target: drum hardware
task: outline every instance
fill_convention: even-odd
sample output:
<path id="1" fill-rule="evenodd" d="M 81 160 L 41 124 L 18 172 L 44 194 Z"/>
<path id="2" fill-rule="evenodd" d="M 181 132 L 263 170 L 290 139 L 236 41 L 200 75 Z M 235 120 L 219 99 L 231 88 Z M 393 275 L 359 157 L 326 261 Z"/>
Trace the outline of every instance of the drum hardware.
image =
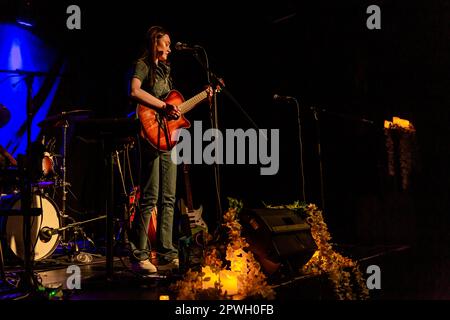
<path id="1" fill-rule="evenodd" d="M 15 206 L 12 208 L 0 208 L 0 218 L 1 218 L 0 222 L 2 222 L 10 217 L 15 217 L 11 219 L 19 217 L 23 220 L 24 211 L 20 205 Z M 3 240 L 2 238 L 0 241 L 0 283 L 8 285 L 9 283 L 6 278 L 4 267 Z M 6 203 L 11 204 L 11 202 L 14 202 L 13 198 L 17 198 L 17 193 L 10 195 L 5 195 L 0 198 L 0 206 Z M 42 215 L 42 208 L 31 208 L 26 215 L 30 216 L 35 217 Z M 22 226 L 23 222 L 22 220 Z"/>
<path id="2" fill-rule="evenodd" d="M 55 170 L 54 165 L 53 155 L 52 154 L 48 152 L 44 152 L 44 154 L 42 160 L 42 173 L 43 177 L 47 177 L 51 175 L 55 175 L 56 174 Z"/>
<path id="3" fill-rule="evenodd" d="M 67 154 L 67 131 L 69 127 L 69 120 L 75 120 L 78 118 L 85 118 L 89 110 L 74 110 L 72 111 L 64 111 L 56 115 L 50 116 L 37 125 L 41 127 L 54 127 L 63 129 L 63 146 L 62 155 L 56 154 L 54 152 L 56 140 L 54 137 L 48 140 L 46 147 L 47 152 L 44 152 L 42 160 L 42 179 L 44 180 L 37 183 L 38 188 L 43 192 L 44 188 L 50 186 L 57 188 L 61 188 L 61 206 L 58 212 L 58 214 L 64 223 L 64 219 L 71 219 L 74 221 L 66 212 L 67 199 L 67 194 L 71 185 L 67 180 L 67 168 L 66 164 Z M 61 233 L 60 243 L 64 250 L 68 252 L 69 243 L 67 235 L 65 231 L 67 228 L 60 229 Z M 54 169 L 58 158 L 62 158 L 61 166 L 57 166 L 58 170 Z M 42 233 L 40 236 L 41 241 L 44 241 L 46 233 Z M 50 178 L 54 181 L 48 180 Z"/>
<path id="4" fill-rule="evenodd" d="M 40 261 L 52 255 L 60 243 L 69 257 L 70 261 L 76 260 L 85 263 L 91 261 L 92 257 L 87 253 L 80 251 L 77 242 L 80 238 L 88 242 L 95 248 L 95 242 L 86 234 L 81 225 L 94 221 L 107 218 L 105 215 L 79 222 L 75 222 L 62 226 L 62 217 L 59 216 L 59 210 L 52 199 L 36 191 L 33 195 L 33 207 L 31 211 L 32 218 L 30 239 L 31 239 L 33 261 Z M 2 206 L 0 209 L 0 216 L 4 216 L 0 223 L 2 230 L 2 236 L 4 233 L 5 242 L 11 253 L 20 260 L 24 260 L 23 214 L 21 208 L 20 194 L 1 197 L 0 202 Z M 2 248 L 0 248 L 0 281 L 3 275 L 2 272 L 4 264 Z M 64 233 L 72 229 L 71 239 L 65 242 Z M 73 218 L 69 217 L 72 221 L 76 221 Z"/>
<path id="5" fill-rule="evenodd" d="M 67 181 L 67 169 L 66 165 L 67 153 L 67 131 L 69 127 L 69 121 L 83 120 L 89 117 L 91 110 L 87 110 L 77 109 L 79 110 L 65 111 L 58 114 L 50 116 L 38 124 L 41 128 L 48 127 L 61 127 L 63 130 L 63 145 L 62 164 L 60 170 L 62 173 L 62 182 L 56 185 L 62 187 L 62 196 L 60 216 L 64 218 L 69 217 L 66 213 L 67 189 L 70 185 Z M 44 157 L 42 161 L 44 177 L 45 176 L 51 173 L 55 174 L 54 167 L 54 157 L 60 156 L 51 153 L 53 152 L 44 153 Z M 50 139 L 48 145 L 50 151 L 54 149 L 55 140 Z"/>
<path id="6" fill-rule="evenodd" d="M 113 259 L 115 237 L 114 232 L 114 210 L 116 207 L 115 202 L 114 187 L 115 181 L 114 177 L 115 173 L 115 159 L 117 146 L 130 141 L 130 137 L 134 137 L 138 135 L 140 127 L 138 120 L 131 118 L 108 118 L 106 119 L 94 119 L 78 122 L 77 125 L 79 129 L 78 138 L 87 142 L 95 142 L 101 145 L 105 162 L 105 176 L 107 177 L 103 185 L 107 191 L 106 208 L 107 213 L 106 222 L 106 277 L 111 280 L 114 276 Z"/>
<path id="7" fill-rule="evenodd" d="M 62 112 L 56 115 L 50 116 L 37 125 L 43 128 L 45 127 L 62 128 L 62 150 L 61 154 L 55 154 L 55 148 L 56 138 L 49 138 L 46 144 L 44 137 L 42 144 L 45 145 L 45 152 L 43 152 L 42 165 L 42 177 L 40 181 L 35 184 L 35 190 L 39 191 L 44 195 L 47 191 L 48 187 L 53 187 L 53 197 L 58 187 L 59 192 L 58 198 L 60 207 L 58 211 L 58 215 L 62 222 L 62 226 L 58 228 L 54 228 L 44 225 L 39 232 L 39 241 L 45 243 L 48 241 L 53 241 L 53 235 L 59 236 L 59 243 L 65 253 L 69 256 L 71 260 L 80 253 L 77 243 L 77 239 L 81 236 L 95 247 L 94 242 L 86 234 L 80 225 L 81 224 L 100 219 L 98 218 L 81 222 L 77 222 L 67 213 L 68 192 L 76 199 L 76 197 L 70 189 L 71 183 L 67 181 L 67 156 L 68 130 L 70 126 L 70 121 L 75 121 L 84 120 L 89 117 L 90 110 L 74 110 L 72 111 Z M 66 224 L 66 220 L 69 220 L 74 223 Z"/>
<path id="8" fill-rule="evenodd" d="M 31 141 L 32 134 L 31 130 L 32 124 L 32 119 L 34 115 L 33 100 L 33 83 L 37 77 L 52 77 L 56 78 L 63 77 L 63 74 L 35 71 L 17 70 L 0 70 L 1 73 L 5 73 L 16 76 L 20 76 L 25 83 L 27 91 L 26 98 L 26 139 L 27 143 L 25 159 L 20 159 L 18 165 L 22 174 L 21 199 L 21 205 L 20 209 L 25 213 L 22 217 L 22 235 L 24 239 L 23 246 L 24 275 L 21 281 L 23 288 L 31 290 L 36 289 L 38 281 L 35 276 L 33 269 L 33 262 L 32 241 L 31 237 L 32 231 L 32 219 L 31 215 L 27 214 L 33 206 L 33 197 L 31 185 L 31 170 L 30 165 L 32 162 L 31 151 L 32 139 Z"/>
<path id="9" fill-rule="evenodd" d="M 88 223 L 94 221 L 106 218 L 106 214 L 95 218 L 84 221 L 71 223 L 63 227 L 57 228 L 53 228 L 46 226 L 42 227 L 39 232 L 39 237 L 43 242 L 47 242 L 51 239 L 53 235 L 56 235 L 60 233 L 65 230 L 72 228 L 80 228 L 79 226 L 82 224 Z M 94 242 L 91 239 L 86 236 L 87 240 L 92 243 Z"/>
<path id="10" fill-rule="evenodd" d="M 63 217 L 68 217 L 66 214 L 66 206 L 67 194 L 68 192 L 66 188 L 68 185 L 66 172 L 67 170 L 66 166 L 67 138 L 67 130 L 69 126 L 69 124 L 67 120 L 65 120 L 65 122 L 63 126 L 63 150 L 62 167 L 61 169 L 63 174 L 62 183 L 62 207 L 60 215 Z"/>
<path id="11" fill-rule="evenodd" d="M 0 242 L 0 282 L 1 284 L 5 284 L 7 283 L 6 278 L 5 269 L 4 271 L 4 266 L 3 251 L 1 241 Z"/>
<path id="12" fill-rule="evenodd" d="M 38 181 L 40 182 L 32 183 L 32 188 L 33 192 L 37 192 L 44 193 L 45 190 L 56 185 L 54 181 Z"/>
<path id="13" fill-rule="evenodd" d="M 31 242 L 31 254 L 34 261 L 39 261 L 51 255 L 57 246 L 59 238 L 52 239 L 52 241 L 47 243 L 40 241 L 39 236 L 39 232 L 42 225 L 56 228 L 60 228 L 60 221 L 57 207 L 51 199 L 38 193 L 34 193 L 32 197 L 32 201 L 30 213 L 24 214 L 21 208 L 22 199 L 20 194 L 11 196 L 8 199 L 2 200 L 2 212 L 7 212 L 2 221 L 2 232 L 4 235 L 5 241 L 12 253 L 23 262 L 25 258 L 25 235 L 23 231 L 24 216 L 31 216 L 31 221 L 28 236 Z"/>
<path id="14" fill-rule="evenodd" d="M 95 218 L 84 221 L 71 223 L 63 227 L 57 228 L 53 228 L 46 226 L 42 227 L 39 232 L 39 238 L 42 242 L 46 243 L 52 240 L 54 235 L 59 235 L 63 234 L 67 230 L 73 230 L 73 238 L 66 243 L 64 248 L 66 252 L 69 257 L 70 261 L 74 261 L 76 259 L 82 262 L 88 262 L 87 254 L 80 251 L 77 241 L 80 235 L 83 240 L 88 241 L 95 248 L 95 242 L 89 237 L 86 234 L 81 226 L 83 224 L 106 218 L 106 214 Z M 69 246 L 72 241 L 73 245 Z M 68 248 L 72 248 L 69 250 Z"/>

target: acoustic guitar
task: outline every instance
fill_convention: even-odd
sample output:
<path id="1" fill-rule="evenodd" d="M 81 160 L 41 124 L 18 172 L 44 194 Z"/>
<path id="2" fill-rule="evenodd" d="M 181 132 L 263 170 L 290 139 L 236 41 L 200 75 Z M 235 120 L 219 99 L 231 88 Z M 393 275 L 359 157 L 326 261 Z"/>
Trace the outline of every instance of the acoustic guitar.
<path id="1" fill-rule="evenodd" d="M 178 141 L 177 129 L 188 128 L 190 127 L 190 122 L 183 116 L 208 97 L 212 89 L 209 86 L 208 88 L 189 99 L 185 101 L 181 93 L 175 90 L 171 90 L 163 100 L 167 103 L 178 107 L 181 112 L 181 116 L 177 119 L 168 119 L 155 110 L 140 104 L 137 107 L 137 114 L 141 124 L 141 136 L 147 140 L 152 146 L 160 151 L 169 151 L 175 146 Z"/>

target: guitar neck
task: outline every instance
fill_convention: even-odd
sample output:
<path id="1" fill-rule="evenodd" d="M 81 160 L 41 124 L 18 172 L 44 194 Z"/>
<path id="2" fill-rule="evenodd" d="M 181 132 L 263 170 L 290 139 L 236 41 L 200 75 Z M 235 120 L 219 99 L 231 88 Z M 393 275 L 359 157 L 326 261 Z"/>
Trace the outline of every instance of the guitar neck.
<path id="1" fill-rule="evenodd" d="M 182 103 L 178 106 L 182 114 L 184 114 L 190 111 L 191 110 L 198 104 L 202 101 L 207 98 L 208 94 L 206 90 L 205 90 L 187 100 Z"/>

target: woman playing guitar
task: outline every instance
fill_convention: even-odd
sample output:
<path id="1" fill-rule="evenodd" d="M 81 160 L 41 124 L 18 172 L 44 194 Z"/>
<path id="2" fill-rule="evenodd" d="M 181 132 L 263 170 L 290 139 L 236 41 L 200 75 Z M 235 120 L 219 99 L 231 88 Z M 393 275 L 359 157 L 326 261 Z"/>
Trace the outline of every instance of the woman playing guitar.
<path id="1" fill-rule="evenodd" d="M 141 190 L 140 207 L 133 221 L 131 242 L 132 242 L 133 253 L 131 257 L 133 270 L 152 273 L 161 270 L 177 269 L 179 265 L 178 253 L 172 242 L 177 169 L 176 164 L 171 161 L 170 151 L 176 142 L 172 134 L 175 129 L 189 126 L 189 122 L 182 116 L 184 112 L 208 97 L 211 91 L 207 89 L 202 93 L 184 103 L 181 94 L 173 90 L 171 75 L 171 69 L 167 59 L 171 51 L 171 40 L 168 32 L 159 26 L 152 26 L 147 33 L 147 48 L 141 58 L 136 61 L 131 82 L 131 98 L 138 103 L 137 114 L 141 123 L 141 131 L 140 144 L 142 169 L 141 170 Z M 159 259 L 158 268 L 150 262 L 150 242 L 147 235 L 148 228 L 152 212 L 155 212 L 159 199 L 161 206 L 157 211 L 160 215 L 158 226 L 157 250 Z M 181 111 L 178 105 L 182 106 Z"/>

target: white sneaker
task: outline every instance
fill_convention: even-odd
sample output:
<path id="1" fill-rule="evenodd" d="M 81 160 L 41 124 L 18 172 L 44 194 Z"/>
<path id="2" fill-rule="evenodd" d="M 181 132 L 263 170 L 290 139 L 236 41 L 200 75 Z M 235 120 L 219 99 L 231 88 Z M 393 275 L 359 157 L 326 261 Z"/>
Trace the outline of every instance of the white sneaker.
<path id="1" fill-rule="evenodd" d="M 159 265 L 157 267 L 159 271 L 164 271 L 176 269 L 179 269 L 179 260 L 180 259 L 176 258 L 171 261 L 165 264 Z"/>
<path id="2" fill-rule="evenodd" d="M 152 264 L 149 260 L 142 260 L 144 261 L 140 261 L 132 262 L 131 265 L 133 271 L 138 272 L 156 273 L 157 271 L 157 270 L 156 266 Z"/>

